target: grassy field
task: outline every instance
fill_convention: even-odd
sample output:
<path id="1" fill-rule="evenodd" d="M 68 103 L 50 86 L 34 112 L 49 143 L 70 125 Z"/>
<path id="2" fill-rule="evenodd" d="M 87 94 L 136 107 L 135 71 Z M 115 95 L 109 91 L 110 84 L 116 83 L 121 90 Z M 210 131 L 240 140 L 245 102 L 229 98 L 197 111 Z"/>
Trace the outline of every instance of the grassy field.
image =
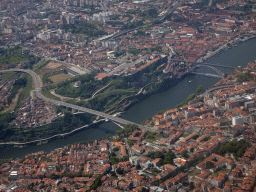
<path id="1" fill-rule="evenodd" d="M 24 98 L 22 99 L 25 99 L 30 96 L 30 92 L 33 88 L 34 90 L 34 85 L 33 81 L 32 76 L 31 77 L 28 73 L 27 75 L 27 84 L 25 88 L 24 88 L 22 92 L 24 93 Z"/>
<path id="2" fill-rule="evenodd" d="M 50 61 L 42 60 L 44 61 L 39 62 L 38 64 L 33 67 L 33 69 L 38 75 L 39 73 L 41 68 L 42 68 L 47 65 Z"/>
<path id="3" fill-rule="evenodd" d="M 61 73 L 62 74 L 58 74 L 53 76 L 48 77 L 53 81 L 54 84 L 65 80 L 68 79 L 70 79 L 72 76 L 73 78 L 73 76 L 69 74 Z"/>
<path id="4" fill-rule="evenodd" d="M 15 97 L 12 101 L 9 107 L 5 109 L 2 111 L 0 112 L 3 113 L 8 112 L 9 110 L 9 112 L 15 109 L 16 106 L 18 102 L 19 96 L 19 95 L 23 89 L 21 87 L 18 91 L 18 92 L 15 96 Z"/>
<path id="5" fill-rule="evenodd" d="M 181 137 L 185 138 L 186 137 L 190 134 L 183 134 Z"/>
<path id="6" fill-rule="evenodd" d="M 42 92 L 43 95 L 49 98 L 60 101 L 62 100 L 60 98 L 55 96 L 51 94 L 49 90 L 45 89 L 43 89 Z"/>
<path id="7" fill-rule="evenodd" d="M 201 170 L 197 169 L 194 169 L 190 174 L 189 172 L 189 176 L 195 176 L 201 174 Z"/>
<path id="8" fill-rule="evenodd" d="M 10 51 L 10 53 L 1 55 L 0 58 L 0 66 L 16 63 L 18 63 L 29 60 L 29 57 L 27 56 L 22 54 L 22 49 L 20 48 L 15 50 Z"/>
<path id="9" fill-rule="evenodd" d="M 53 73 L 61 70 L 63 68 L 68 66 L 59 62 L 53 61 L 49 61 L 51 62 L 47 62 L 47 64 L 46 64 L 41 67 L 40 66 L 39 72 L 38 72 L 40 76 L 49 75 Z"/>
<path id="10" fill-rule="evenodd" d="M 18 101 L 16 107 L 15 106 L 15 111 L 16 111 L 20 108 L 21 104 L 21 101 L 25 99 L 30 96 L 30 92 L 33 88 L 34 90 L 34 86 L 32 77 L 28 74 L 25 75 L 25 76 L 27 79 L 27 83 L 25 87 L 23 89 L 19 95 Z"/>
<path id="11" fill-rule="evenodd" d="M 6 73 L 2 73 L 3 80 L 7 80 L 8 79 L 16 74 L 15 72 L 4 72 Z M 15 78 L 17 78 L 16 75 Z"/>

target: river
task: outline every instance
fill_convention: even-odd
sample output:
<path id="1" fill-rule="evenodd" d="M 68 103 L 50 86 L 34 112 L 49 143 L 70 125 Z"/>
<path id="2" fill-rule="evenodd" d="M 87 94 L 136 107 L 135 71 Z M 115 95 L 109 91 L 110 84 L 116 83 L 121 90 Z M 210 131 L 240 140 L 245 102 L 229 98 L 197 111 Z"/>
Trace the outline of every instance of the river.
<path id="1" fill-rule="evenodd" d="M 130 108 L 130 109 L 120 117 L 134 122 L 139 123 L 156 114 L 158 111 L 165 110 L 172 108 L 177 104 L 182 102 L 186 99 L 188 95 L 194 93 L 196 89 L 199 85 L 203 85 L 205 89 L 212 86 L 220 79 L 211 78 L 207 77 L 193 76 L 188 76 L 176 85 L 169 89 L 164 92 L 153 95 Z M 22 158 L 27 154 L 39 151 L 44 151 L 49 152 L 57 148 L 60 148 L 68 144 L 77 143 L 75 142 L 93 140 L 106 137 L 108 135 L 113 135 L 117 129 L 121 129 L 113 123 L 109 122 L 101 125 L 93 127 L 87 130 L 82 131 L 64 139 L 60 139 L 47 143 L 47 144 L 31 146 L 23 148 L 16 148 L 12 146 L 7 147 L 0 146 L 0 158 Z M 237 46 L 231 48 L 220 52 L 209 60 L 207 62 L 214 64 L 226 65 L 236 67 L 240 65 L 244 67 L 249 62 L 256 60 L 256 38 L 244 42 L 240 42 Z M 205 67 L 200 68 L 200 72 L 206 72 L 213 73 L 213 70 Z M 231 72 L 230 69 L 217 68 L 224 72 Z"/>

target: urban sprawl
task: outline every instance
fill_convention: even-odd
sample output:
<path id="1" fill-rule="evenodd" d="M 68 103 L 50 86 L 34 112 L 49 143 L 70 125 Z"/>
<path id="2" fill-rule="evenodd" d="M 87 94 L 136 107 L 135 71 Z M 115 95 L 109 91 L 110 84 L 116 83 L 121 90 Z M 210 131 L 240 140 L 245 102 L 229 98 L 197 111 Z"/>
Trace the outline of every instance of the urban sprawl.
<path id="1" fill-rule="evenodd" d="M 145 126 L 151 127 L 150 131 L 140 130 L 136 124 L 126 125 L 113 135 L 103 139 L 72 144 L 54 150 L 48 153 L 43 151 L 29 154 L 22 158 L 0 160 L 0 191 L 77 192 L 120 192 L 125 191 L 142 192 L 146 191 L 155 192 L 252 192 L 256 190 L 256 61 L 250 63 L 244 68 L 237 66 L 232 73 L 226 74 L 209 90 L 197 89 L 198 93 L 191 96 L 188 102 L 166 111 L 162 111 L 145 121 Z M 82 75 L 91 73 L 95 74 L 95 79 L 100 81 L 111 76 L 127 76 L 135 74 L 164 58 L 166 60 L 163 74 L 168 74 L 168 78 L 182 78 L 195 66 L 195 62 L 203 62 L 223 49 L 254 37 L 256 33 L 256 1 L 219 0 L 194 0 L 190 1 L 158 0 L 121 1 L 110 0 L 0 0 L 0 55 L 9 54 L 7 50 L 14 48 L 13 52 L 21 48 L 21 58 L 40 58 L 37 64 L 28 59 L 1 65 L 2 70 L 30 68 L 41 75 L 43 87 Z M 17 95 L 25 89 L 18 86 L 27 84 L 23 74 L 12 74 L 8 77 L 2 73 L 0 77 L 0 105 L 1 113 L 7 112 L 16 113 L 9 125 L 16 129 L 23 128 L 27 131 L 36 127 L 52 123 L 57 119 L 64 116 L 63 112 L 57 112 L 56 106 L 37 97 L 33 90 L 20 102 Z M 51 94 L 64 100 L 68 98 L 57 94 L 51 89 Z M 80 80 L 72 85 L 77 88 L 82 85 Z M 147 94 L 143 87 L 137 94 Z M 15 109 L 14 103 L 20 103 L 19 109 Z M 105 88 L 101 87 L 91 98 Z"/>

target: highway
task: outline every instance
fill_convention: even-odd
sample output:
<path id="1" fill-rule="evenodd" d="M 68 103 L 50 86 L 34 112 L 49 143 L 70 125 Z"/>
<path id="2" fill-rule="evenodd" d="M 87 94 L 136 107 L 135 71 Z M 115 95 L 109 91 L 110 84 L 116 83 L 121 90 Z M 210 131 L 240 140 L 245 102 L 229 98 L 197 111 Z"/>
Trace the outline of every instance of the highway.
<path id="1" fill-rule="evenodd" d="M 171 13 L 175 10 L 186 1 L 184 0 L 178 0 L 176 3 L 171 5 L 166 8 L 166 14 L 162 15 L 164 16 L 159 17 L 155 20 L 152 23 L 151 21 L 151 26 L 152 26 L 154 22 L 161 21 L 163 21 L 166 16 L 166 15 Z M 128 33 L 138 29 L 142 27 L 140 26 L 138 27 L 137 27 L 133 29 L 126 30 L 120 31 L 112 35 L 106 36 L 108 37 L 99 38 L 98 41 L 108 40 L 111 39 L 111 40 L 115 38 Z"/>
<path id="2" fill-rule="evenodd" d="M 31 75 L 33 79 L 35 88 L 35 92 L 37 96 L 38 97 L 44 100 L 59 106 L 64 106 L 69 108 L 76 109 L 76 110 L 88 113 L 105 118 L 112 121 L 125 125 L 128 124 L 134 124 L 138 125 L 141 130 L 145 130 L 145 131 L 153 129 L 136 123 L 120 118 L 116 117 L 113 116 L 102 112 L 87 108 L 71 104 L 60 101 L 59 101 L 45 97 L 41 92 L 40 80 L 39 79 L 36 73 L 30 70 L 22 69 L 10 69 L 8 70 L 0 70 L 0 73 L 7 72 L 15 71 L 16 72 L 22 72 L 27 73 Z"/>

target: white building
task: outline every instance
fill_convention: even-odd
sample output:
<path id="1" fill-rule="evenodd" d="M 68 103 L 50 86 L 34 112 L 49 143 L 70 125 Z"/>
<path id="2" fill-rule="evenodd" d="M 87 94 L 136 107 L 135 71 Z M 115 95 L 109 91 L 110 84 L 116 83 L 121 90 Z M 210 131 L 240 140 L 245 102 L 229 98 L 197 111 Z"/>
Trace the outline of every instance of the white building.
<path id="1" fill-rule="evenodd" d="M 240 116 L 234 116 L 236 117 L 232 117 L 232 124 L 233 126 L 238 125 L 243 125 L 244 123 L 244 118 Z"/>

